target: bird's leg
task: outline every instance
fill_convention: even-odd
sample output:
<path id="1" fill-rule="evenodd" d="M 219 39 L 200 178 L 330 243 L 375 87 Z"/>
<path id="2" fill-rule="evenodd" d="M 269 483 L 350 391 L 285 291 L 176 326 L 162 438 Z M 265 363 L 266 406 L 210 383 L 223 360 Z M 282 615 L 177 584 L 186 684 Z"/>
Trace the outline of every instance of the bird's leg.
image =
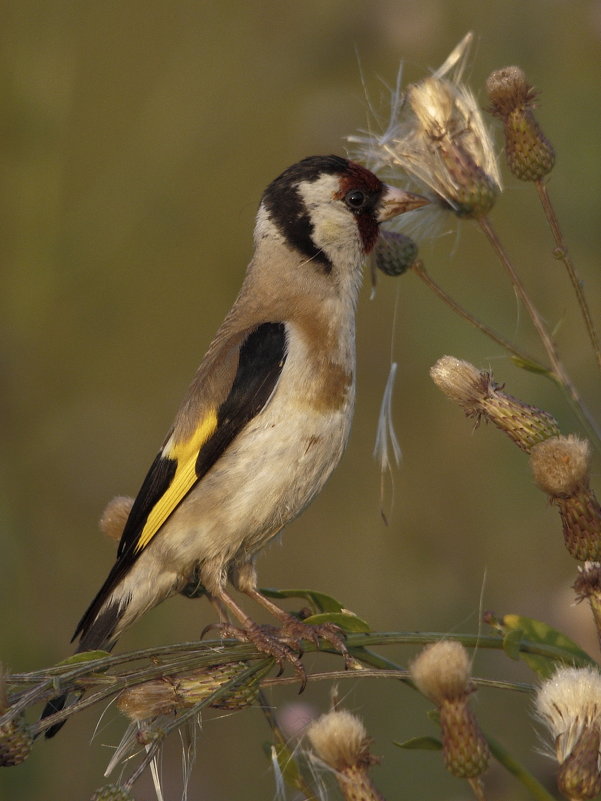
<path id="1" fill-rule="evenodd" d="M 286 662 L 291 664 L 300 680 L 301 684 L 300 692 L 305 689 L 307 679 L 306 673 L 300 659 L 291 647 L 277 636 L 277 632 L 272 627 L 259 625 L 252 620 L 225 590 L 219 589 L 210 593 L 219 606 L 226 607 L 241 624 L 240 628 L 224 622 L 207 626 L 201 636 L 211 629 L 218 629 L 222 637 L 229 637 L 254 644 L 258 650 L 272 657 L 279 664 L 281 674 Z"/>
<path id="2" fill-rule="evenodd" d="M 208 599 L 217 612 L 219 618 L 220 624 L 230 624 L 230 620 L 227 608 L 221 599 L 216 597 L 211 594 L 207 594 Z"/>
<path id="3" fill-rule="evenodd" d="M 253 563 L 247 563 L 238 568 L 235 577 L 235 585 L 239 590 L 269 611 L 281 623 L 280 638 L 302 655 L 302 648 L 300 644 L 303 639 L 312 641 L 318 647 L 320 637 L 329 643 L 343 656 L 346 668 L 351 667 L 351 659 L 344 641 L 344 635 L 341 629 L 333 623 L 313 624 L 305 623 L 279 607 L 258 590 L 256 572 Z"/>

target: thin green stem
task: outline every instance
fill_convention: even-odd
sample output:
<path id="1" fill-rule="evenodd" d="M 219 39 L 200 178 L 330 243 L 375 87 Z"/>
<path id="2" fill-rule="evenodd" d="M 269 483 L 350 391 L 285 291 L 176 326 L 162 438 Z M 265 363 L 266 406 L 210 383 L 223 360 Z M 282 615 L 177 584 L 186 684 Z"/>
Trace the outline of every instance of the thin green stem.
<path id="1" fill-rule="evenodd" d="M 512 343 L 473 315 L 453 299 L 432 277 L 427 271 L 422 261 L 418 259 L 411 267 L 412 271 L 449 306 L 452 310 L 506 350 L 532 369 L 554 378 L 549 369 L 530 356 L 522 352 Z"/>
<path id="2" fill-rule="evenodd" d="M 537 801 L 557 801 L 556 797 L 550 794 L 544 787 L 524 766 L 517 762 L 501 744 L 489 735 L 485 735 L 487 741 L 492 754 L 499 763 L 523 784 Z"/>
<path id="3" fill-rule="evenodd" d="M 539 197 L 542 206 L 554 240 L 556 248 L 554 252 L 555 257 L 562 261 L 567 271 L 579 305 L 598 366 L 601 371 L 601 347 L 582 284 L 568 251 L 560 228 L 558 219 L 545 183 L 540 180 L 535 182 Z"/>
<path id="4" fill-rule="evenodd" d="M 601 447 L 601 432 L 596 421 L 585 406 L 579 393 L 572 381 L 559 357 L 557 348 L 543 321 L 541 316 L 531 299 L 487 216 L 478 217 L 478 222 L 502 264 L 508 273 L 517 295 L 527 312 L 548 356 L 553 374 L 558 383 L 562 386 L 578 417 L 590 436 L 594 437 L 597 448 Z"/>

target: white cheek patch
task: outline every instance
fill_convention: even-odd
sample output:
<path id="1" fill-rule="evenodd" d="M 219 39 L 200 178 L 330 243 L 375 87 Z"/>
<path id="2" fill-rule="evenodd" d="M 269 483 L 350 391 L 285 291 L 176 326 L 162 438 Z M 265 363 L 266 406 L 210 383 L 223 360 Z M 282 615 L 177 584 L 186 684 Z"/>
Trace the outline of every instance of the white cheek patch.
<path id="1" fill-rule="evenodd" d="M 338 175 L 324 174 L 315 181 L 299 183 L 297 189 L 302 198 L 312 223 L 313 228 L 311 237 L 316 247 L 322 250 L 330 260 L 336 262 L 341 251 L 346 251 L 350 248 L 352 252 L 360 248 L 360 237 L 355 217 L 346 207 L 341 199 L 336 198 L 336 194 L 340 191 L 340 181 Z"/>

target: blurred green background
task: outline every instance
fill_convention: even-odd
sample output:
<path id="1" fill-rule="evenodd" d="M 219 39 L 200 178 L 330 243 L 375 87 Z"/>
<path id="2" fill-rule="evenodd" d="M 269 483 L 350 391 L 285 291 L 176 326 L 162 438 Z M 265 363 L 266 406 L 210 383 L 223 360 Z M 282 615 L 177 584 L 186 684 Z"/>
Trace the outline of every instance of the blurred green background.
<path id="1" fill-rule="evenodd" d="M 490 70 L 517 62 L 543 92 L 538 116 L 559 153 L 550 188 L 597 321 L 600 317 L 601 7 L 598 0 L 318 0 L 62 2 L 7 1 L 2 6 L 0 81 L 2 89 L 0 364 L 3 447 L 1 492 L 0 657 L 14 672 L 40 668 L 68 656 L 71 631 L 112 564 L 114 545 L 97 532 L 96 521 L 112 495 L 135 493 L 198 362 L 238 289 L 251 249 L 251 231 L 260 192 L 285 167 L 310 153 L 345 152 L 344 136 L 368 124 L 362 73 L 372 102 L 384 102 L 403 59 L 405 80 L 415 80 L 440 63 L 469 29 L 477 36 L 468 79 L 478 95 Z M 556 414 L 564 433 L 580 430 L 562 396 L 545 380 L 515 369 L 500 349 L 455 317 L 412 274 L 397 280 L 381 276 L 374 300 L 365 285 L 358 313 L 358 402 L 352 438 L 343 462 L 319 499 L 258 562 L 263 586 L 308 586 L 336 596 L 378 630 L 478 631 L 481 608 L 540 617 L 560 627 L 595 655 L 595 640 L 586 609 L 574 606 L 570 587 L 577 569 L 563 548 L 559 518 L 532 483 L 526 457 L 492 427 L 474 427 L 430 382 L 428 368 L 445 353 L 491 368 L 509 391 Z M 550 256 L 550 241 L 531 187 L 505 176 L 506 190 L 491 215 L 551 328 L 556 330 L 563 356 L 590 407 L 601 417 L 598 377 L 562 267 Z M 373 774 L 387 798 L 469 799 L 468 787 L 446 775 L 438 754 L 400 752 L 391 741 L 434 732 L 425 701 L 397 683 L 345 680 L 339 688 L 347 707 L 362 714 L 384 763 Z M 26 764 L 0 774 L 0 796 L 15 801 L 86 799 L 97 786 L 124 725 L 112 706 L 97 727 L 98 711 L 75 717 L 55 741 L 39 743 Z M 533 352 L 541 352 L 507 282 L 476 227 L 448 219 L 448 232 L 421 246 L 428 269 L 467 307 Z M 189 800 L 272 799 L 276 787 L 261 745 L 270 735 L 259 710 L 205 718 Z M 389 367 L 395 298 L 399 315 L 391 347 L 399 366 L 393 416 L 405 458 L 393 477 L 394 504 L 388 527 L 380 519 L 380 476 L 372 455 L 379 406 Z M 551 783 L 551 764 L 536 754 L 526 698 L 489 690 L 478 693 L 478 713 L 485 726 Z M 176 598 L 147 614 L 118 644 L 121 650 L 195 638 L 212 617 L 208 603 Z M 328 687 L 310 686 L 299 701 L 293 686 L 270 693 L 276 707 L 303 703 L 300 715 L 327 708 Z M 530 681 L 531 675 L 500 654 L 477 654 L 475 673 Z M 166 800 L 181 797 L 180 747 L 174 741 L 162 760 Z M 527 797 L 499 768 L 490 771 L 491 799 Z M 399 648 L 385 653 L 405 665 L 412 652 Z M 142 780 L 136 798 L 153 798 L 148 780 Z M 322 658 L 313 664 L 339 667 L 340 660 Z"/>

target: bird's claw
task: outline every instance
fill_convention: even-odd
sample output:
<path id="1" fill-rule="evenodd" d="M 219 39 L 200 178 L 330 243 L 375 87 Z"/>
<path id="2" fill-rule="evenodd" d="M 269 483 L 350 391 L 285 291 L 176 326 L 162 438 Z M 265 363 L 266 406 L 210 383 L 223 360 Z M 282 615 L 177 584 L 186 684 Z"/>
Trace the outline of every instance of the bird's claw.
<path id="1" fill-rule="evenodd" d="M 287 662 L 292 666 L 300 682 L 299 694 L 304 691 L 307 681 L 307 675 L 301 660 L 303 653 L 302 640 L 310 641 L 318 648 L 320 639 L 330 643 L 343 657 L 346 670 L 352 666 L 352 660 L 345 643 L 343 631 L 333 623 L 312 624 L 290 617 L 279 628 L 268 625 L 260 625 L 253 623 L 245 628 L 241 628 L 228 623 L 215 623 L 207 625 L 201 635 L 201 640 L 208 631 L 216 630 L 222 638 L 231 638 L 239 641 L 252 643 L 260 652 L 272 657 L 279 667 L 278 676 L 282 673 Z"/>
<path id="2" fill-rule="evenodd" d="M 345 643 L 345 636 L 343 630 L 338 626 L 332 623 L 310 624 L 292 617 L 282 625 L 281 630 L 285 641 L 292 644 L 300 650 L 300 641 L 304 639 L 312 642 L 318 648 L 320 638 L 328 643 L 343 656 L 346 670 L 352 667 L 352 660 Z"/>
<path id="3" fill-rule="evenodd" d="M 290 641 L 288 637 L 279 637 L 281 630 L 275 626 L 252 624 L 244 629 L 228 623 L 214 623 L 207 625 L 201 634 L 201 640 L 209 630 L 217 630 L 222 638 L 230 638 L 245 642 L 252 643 L 260 652 L 272 657 L 278 666 L 278 677 L 283 673 L 286 663 L 291 665 L 298 677 L 301 685 L 299 692 L 304 691 L 307 681 L 307 675 L 300 659 L 303 651 L 297 647 L 299 643 Z"/>

